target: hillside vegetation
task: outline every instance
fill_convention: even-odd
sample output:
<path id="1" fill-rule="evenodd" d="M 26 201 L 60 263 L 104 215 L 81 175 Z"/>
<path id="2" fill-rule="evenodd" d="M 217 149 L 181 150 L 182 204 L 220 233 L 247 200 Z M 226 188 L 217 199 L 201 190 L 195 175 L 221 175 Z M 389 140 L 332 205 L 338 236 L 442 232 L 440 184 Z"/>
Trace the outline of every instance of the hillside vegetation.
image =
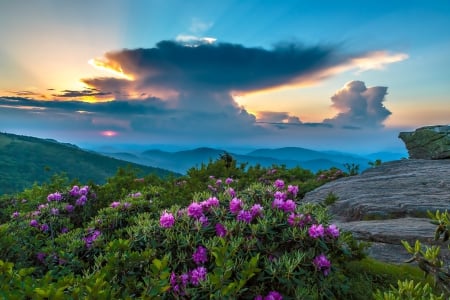
<path id="1" fill-rule="evenodd" d="M 53 140 L 49 140 L 3 133 L 0 133 L 0 194 L 17 192 L 29 187 L 36 183 L 40 184 L 50 179 L 54 174 L 65 173 L 70 178 L 79 180 L 83 182 L 87 182 L 91 180 L 97 183 L 104 183 L 108 177 L 113 176 L 119 167 L 129 166 L 139 169 L 141 174 L 153 174 L 164 177 L 175 173 L 163 169 L 144 166 L 100 155 L 96 153 L 85 151 L 73 145 L 60 143 Z"/>
<path id="2" fill-rule="evenodd" d="M 189 169 L 185 176 L 162 179 L 152 174 L 140 179 L 132 169 L 121 169 L 104 184 L 69 185 L 67 179 L 56 176 L 48 184 L 38 185 L 17 194 L 0 196 L 0 298 L 11 299 L 262 299 L 372 299 L 379 300 L 402 299 L 444 299 L 445 285 L 434 287 L 422 282 L 423 274 L 418 268 L 402 265 L 389 265 L 363 257 L 365 245 L 333 223 L 326 205 L 339 200 L 330 195 L 319 204 L 303 202 L 304 194 L 327 182 L 350 175 L 338 169 L 332 169 L 316 173 L 299 168 L 288 169 L 282 166 L 265 167 L 238 165 L 231 156 L 224 155 L 215 161 Z M 436 261 L 429 262 L 428 251 L 421 252 L 421 244 L 406 249 L 436 274 L 446 276 L 440 269 Z M 436 220 L 444 220 L 441 226 L 450 226 L 447 214 L 437 215 Z"/>

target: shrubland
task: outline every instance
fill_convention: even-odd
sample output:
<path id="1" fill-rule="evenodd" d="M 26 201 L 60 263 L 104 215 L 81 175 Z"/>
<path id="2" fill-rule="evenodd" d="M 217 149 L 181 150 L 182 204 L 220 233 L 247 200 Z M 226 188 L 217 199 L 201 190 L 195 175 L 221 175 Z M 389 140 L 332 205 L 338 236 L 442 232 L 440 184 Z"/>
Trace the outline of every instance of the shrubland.
<path id="1" fill-rule="evenodd" d="M 282 166 L 264 167 L 240 165 L 225 157 L 189 170 L 185 176 L 161 178 L 154 175 L 139 178 L 132 168 L 122 168 L 104 184 L 82 183 L 57 174 L 47 183 L 34 186 L 14 195 L 3 195 L 0 200 L 0 297 L 7 299 L 294 299 L 411 299 L 423 297 L 427 299 L 443 299 L 445 290 L 436 278 L 423 282 L 423 272 L 418 267 L 386 264 L 366 257 L 364 250 L 367 245 L 356 240 L 351 233 L 340 230 L 333 222 L 326 206 L 340 200 L 331 195 L 320 204 L 303 203 L 302 199 L 305 193 L 327 182 L 350 174 L 337 169 L 332 169 L 315 173 L 299 168 L 288 169 Z M 406 249 L 412 253 L 414 260 L 430 265 L 427 272 L 444 276 L 447 272 L 439 262 L 437 249 L 428 250 L 419 244 L 414 248 L 405 244 Z M 448 217 L 446 213 L 435 215 L 440 237 L 448 237 Z"/>

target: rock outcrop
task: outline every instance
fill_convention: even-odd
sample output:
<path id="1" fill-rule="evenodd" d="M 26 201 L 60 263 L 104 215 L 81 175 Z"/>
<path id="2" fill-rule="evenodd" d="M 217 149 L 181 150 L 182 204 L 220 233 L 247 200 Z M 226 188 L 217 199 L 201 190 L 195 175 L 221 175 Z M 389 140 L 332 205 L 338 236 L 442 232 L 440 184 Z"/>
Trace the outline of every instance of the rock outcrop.
<path id="1" fill-rule="evenodd" d="M 335 221 L 341 228 L 353 232 L 357 238 L 376 243 L 369 251 L 370 255 L 383 260 L 394 262 L 399 262 L 408 256 L 401 246 L 401 240 L 406 240 L 412 243 L 417 239 L 430 244 L 433 238 L 435 227 L 427 217 L 427 211 L 441 211 L 450 210 L 450 160 L 420 160 L 406 159 L 386 163 L 374 168 L 369 169 L 359 175 L 344 178 L 330 182 L 306 194 L 303 200 L 307 202 L 323 202 L 329 193 L 336 195 L 339 199 L 329 207 Z"/>
<path id="2" fill-rule="evenodd" d="M 406 146 L 411 159 L 450 159 L 450 125 L 439 125 L 435 126 L 429 126 L 416 129 L 414 132 L 401 132 L 398 138 L 402 139 Z"/>

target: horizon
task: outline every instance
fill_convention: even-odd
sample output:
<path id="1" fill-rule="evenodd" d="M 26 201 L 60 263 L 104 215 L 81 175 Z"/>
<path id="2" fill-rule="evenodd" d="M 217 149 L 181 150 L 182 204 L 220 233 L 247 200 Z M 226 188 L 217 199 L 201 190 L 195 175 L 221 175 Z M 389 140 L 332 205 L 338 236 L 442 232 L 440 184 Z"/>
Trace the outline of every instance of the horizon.
<path id="1" fill-rule="evenodd" d="M 52 0 L 33 2 L 19 0 L 0 2 L 0 30 L 3 40 L 0 51 L 0 131 L 55 140 L 88 149 L 112 146 L 139 149 L 145 145 L 164 145 L 166 149 L 192 149 L 196 147 L 243 149 L 298 147 L 321 151 L 338 151 L 356 154 L 367 154 L 384 151 L 406 153 L 406 148 L 397 134 L 424 126 L 450 124 L 450 89 L 448 78 L 450 43 L 450 3 L 445 1 L 424 2 L 420 1 L 392 2 L 367 1 L 362 8 L 354 1 L 308 3 L 304 1 L 285 1 L 281 3 L 266 1 L 230 1 L 212 2 L 200 0 L 190 4 L 180 0 L 119 2 L 102 0 L 91 2 L 84 0 L 68 3 Z"/>

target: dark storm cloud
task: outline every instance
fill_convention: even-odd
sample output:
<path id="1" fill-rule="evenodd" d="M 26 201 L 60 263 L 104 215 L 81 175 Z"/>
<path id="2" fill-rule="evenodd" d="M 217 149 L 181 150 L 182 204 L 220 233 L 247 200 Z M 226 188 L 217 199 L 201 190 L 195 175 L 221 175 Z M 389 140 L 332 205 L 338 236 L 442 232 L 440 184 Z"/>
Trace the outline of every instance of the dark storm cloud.
<path id="1" fill-rule="evenodd" d="M 163 115 L 171 111 L 167 107 L 166 103 L 160 99 L 156 98 L 150 98 L 141 100 L 125 101 L 116 101 L 91 103 L 79 101 L 44 101 L 36 100 L 20 97 L 0 97 L 0 106 L 18 109 L 25 109 L 34 107 L 49 110 L 53 112 L 67 113 L 86 112 L 93 114 L 118 115 L 123 115 L 128 117 L 134 115 Z"/>
<path id="2" fill-rule="evenodd" d="M 69 98 L 73 98 L 89 96 L 93 96 L 98 97 L 110 95 L 113 93 L 109 92 L 103 92 L 95 88 L 90 88 L 92 89 L 76 90 L 64 90 L 57 94 L 52 94 L 52 96 L 57 97 Z"/>
<path id="3" fill-rule="evenodd" d="M 208 44 L 201 44 L 197 46 L 188 46 L 172 41 L 161 41 L 154 48 L 126 50 L 105 53 L 105 56 L 111 66 L 117 69 L 118 65 L 125 74 L 131 75 L 143 86 L 163 87 L 171 89 L 182 90 L 202 89 L 219 92 L 224 91 L 228 92 L 233 90 L 246 91 L 272 87 L 290 83 L 302 77 L 345 62 L 349 57 L 338 53 L 337 48 L 326 46 L 318 46 L 308 47 L 293 43 L 280 43 L 270 50 L 259 48 L 249 48 L 241 45 L 228 43 Z M 84 81 L 95 87 L 108 85 L 109 87 L 122 84 L 126 80 L 90 79 Z"/>
<path id="4" fill-rule="evenodd" d="M 346 84 L 345 87 L 336 92 L 331 98 L 333 107 L 338 110 L 339 113 L 333 118 L 324 120 L 325 123 L 329 123 L 349 129 L 354 129 L 362 127 L 380 127 L 382 124 L 391 113 L 389 110 L 384 107 L 383 103 L 387 94 L 387 87 L 376 86 L 367 88 L 364 82 L 360 81 L 353 81 Z"/>

